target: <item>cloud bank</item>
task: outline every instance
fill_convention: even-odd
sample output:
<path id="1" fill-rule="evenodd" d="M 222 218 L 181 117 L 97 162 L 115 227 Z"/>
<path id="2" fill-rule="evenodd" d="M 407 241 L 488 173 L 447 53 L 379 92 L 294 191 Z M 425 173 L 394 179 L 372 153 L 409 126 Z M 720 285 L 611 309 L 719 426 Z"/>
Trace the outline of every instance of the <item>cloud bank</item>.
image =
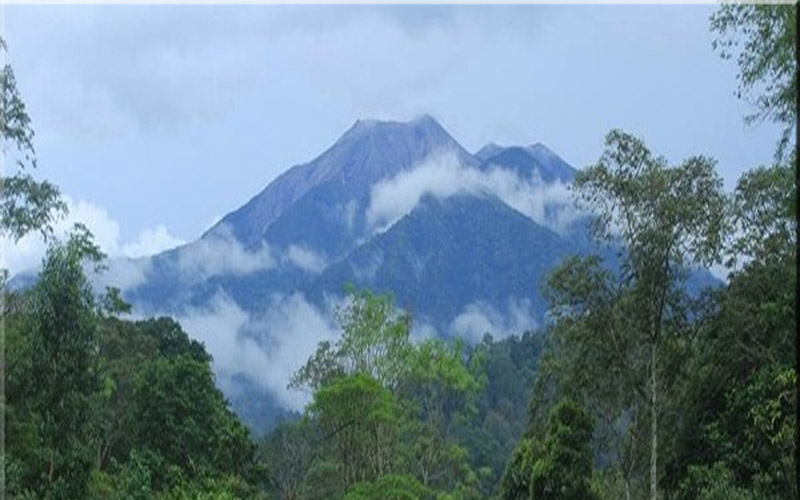
<path id="1" fill-rule="evenodd" d="M 132 283 L 141 282 L 143 265 L 130 259 L 151 255 L 184 244 L 184 240 L 171 235 L 164 225 L 142 231 L 134 241 L 123 242 L 120 237 L 120 223 L 103 208 L 87 200 L 74 200 L 68 196 L 63 196 L 68 208 L 67 216 L 54 223 L 54 236 L 62 240 L 68 235 L 75 223 L 82 223 L 92 232 L 95 242 L 108 257 L 108 276 L 118 276 L 121 281 L 117 284 L 110 280 L 109 285 L 127 288 Z M 0 238 L 2 249 L 0 256 L 0 268 L 7 268 L 12 276 L 20 272 L 38 269 L 45 254 L 47 246 L 38 233 L 31 233 L 16 242 L 7 237 Z"/>
<path id="2" fill-rule="evenodd" d="M 213 357 L 213 365 L 220 384 L 225 391 L 234 390 L 234 377 L 244 376 L 263 390 L 275 396 L 284 407 L 300 411 L 308 401 L 308 394 L 286 388 L 292 374 L 303 365 L 321 340 L 335 340 L 338 333 L 331 319 L 331 308 L 321 310 L 309 303 L 302 294 L 297 293 L 281 296 L 275 296 L 263 313 L 256 315 L 249 314 L 243 310 L 226 294 L 219 292 L 206 306 L 199 308 L 190 308 L 176 318 L 185 330 L 194 338 L 203 342 Z"/>
<path id="3" fill-rule="evenodd" d="M 385 230 L 413 209 L 424 195 L 429 194 L 442 199 L 464 191 L 477 195 L 488 195 L 495 196 L 510 206 L 538 223 L 560 232 L 579 215 L 572 201 L 568 185 L 560 182 L 544 183 L 535 171 L 530 178 L 520 177 L 511 170 L 493 166 L 484 171 L 463 166 L 454 152 L 444 151 L 431 155 L 414 168 L 373 186 L 366 215 L 368 223 L 379 231 Z"/>
<path id="4" fill-rule="evenodd" d="M 296 245 L 290 245 L 286 252 L 285 258 L 293 265 L 305 271 L 316 274 L 322 272 L 327 266 L 327 259 L 322 255 L 310 249 Z"/>
<path id="5" fill-rule="evenodd" d="M 467 305 L 458 316 L 454 318 L 450 325 L 451 333 L 472 343 L 479 343 L 485 333 L 491 333 L 496 339 L 505 337 L 514 334 L 520 334 L 527 330 L 535 329 L 537 325 L 529 299 L 522 299 L 510 298 L 504 310 L 500 310 L 487 303 L 478 301 Z"/>
<path id="6" fill-rule="evenodd" d="M 190 245 L 182 247 L 178 250 L 176 265 L 180 275 L 190 282 L 198 282 L 211 277 L 225 274 L 242 275 L 273 268 L 277 264 L 269 247 L 265 244 L 259 248 L 251 251 L 243 247 L 233 235 L 229 225 L 219 225 L 216 229 Z"/>

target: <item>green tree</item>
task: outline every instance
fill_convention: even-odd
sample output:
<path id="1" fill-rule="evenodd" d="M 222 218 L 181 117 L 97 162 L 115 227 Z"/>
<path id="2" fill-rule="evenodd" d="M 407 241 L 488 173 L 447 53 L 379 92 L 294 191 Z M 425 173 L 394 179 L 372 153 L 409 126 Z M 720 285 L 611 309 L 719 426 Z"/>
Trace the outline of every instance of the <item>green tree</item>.
<path id="1" fill-rule="evenodd" d="M 730 256 L 728 265 L 735 268 L 737 261 L 753 259 L 763 261 L 784 260 L 794 255 L 796 242 L 796 220 L 792 214 L 786 215 L 786 204 L 794 190 L 794 175 L 791 169 L 785 166 L 776 165 L 771 167 L 759 167 L 743 174 L 738 181 L 734 194 L 733 213 L 733 235 L 728 252 Z"/>
<path id="2" fill-rule="evenodd" d="M 290 383 L 291 388 L 307 388 L 313 391 L 334 378 L 345 374 L 364 373 L 376 378 L 385 387 L 392 389 L 397 386 L 406 368 L 406 358 L 412 346 L 409 339 L 410 327 L 410 318 L 405 314 L 397 310 L 390 295 L 375 295 L 367 290 L 358 290 L 348 287 L 345 305 L 337 308 L 336 317 L 342 330 L 342 337 L 333 346 L 328 342 L 321 342 L 315 353 L 293 377 Z"/>
<path id="3" fill-rule="evenodd" d="M 258 453 L 259 457 L 266 465 L 269 471 L 269 484 L 271 492 L 278 498 L 285 500 L 295 500 L 301 497 L 304 478 L 308 471 L 314 458 L 315 444 L 312 439 L 316 437 L 311 421 L 308 417 L 304 417 L 297 421 L 282 422 L 267 436 L 260 443 Z"/>
<path id="4" fill-rule="evenodd" d="M 344 500 L 419 500 L 434 499 L 433 492 L 424 486 L 411 476 L 390 474 L 382 476 L 373 482 L 363 482 L 353 485 L 344 496 Z"/>
<path id="5" fill-rule="evenodd" d="M 591 441 L 593 425 L 590 417 L 581 407 L 570 401 L 562 401 L 552 409 L 547 437 L 544 443 L 542 456 L 533 463 L 530 481 L 530 498 L 536 500 L 590 500 L 598 497 L 591 488 L 590 481 L 592 474 L 592 458 Z"/>
<path id="6" fill-rule="evenodd" d="M 776 157 L 783 158 L 792 140 L 792 132 L 796 126 L 797 66 L 795 50 L 796 30 L 796 4 L 785 5 L 763 4 L 759 5 L 725 4 L 711 18 L 711 30 L 717 35 L 712 46 L 725 59 L 735 58 L 739 69 L 739 82 L 738 97 L 751 101 L 755 111 L 745 118 L 748 123 L 767 120 L 780 124 L 784 127 L 778 145 Z"/>
<path id="7" fill-rule="evenodd" d="M 414 424 L 413 456 L 423 485 L 437 489 L 448 490 L 462 485 L 472 487 L 477 479 L 468 464 L 466 450 L 456 439 L 456 425 L 458 420 L 474 412 L 474 400 L 481 383 L 467 364 L 464 346 L 458 342 L 449 343 L 436 339 L 428 339 L 415 346 L 411 355 L 407 357 L 408 377 L 401 390 L 404 401 L 410 401 Z"/>
<path id="8" fill-rule="evenodd" d="M 0 175 L 0 235 L 7 235 L 16 241 L 29 232 L 38 231 L 45 237 L 51 235 L 53 221 L 66 211 L 66 205 L 60 197 L 57 187 L 46 181 L 36 181 L 29 171 L 36 167 L 36 156 L 33 144 L 34 131 L 24 103 L 17 89 L 15 76 L 10 65 L 5 63 L 6 49 L 5 41 L 0 37 L 0 55 L 3 61 L 0 71 L 0 82 L 2 86 L 2 97 L 0 97 L 0 138 L 3 164 L 9 154 L 15 161 L 16 171 L 13 175 Z"/>
<path id="9" fill-rule="evenodd" d="M 34 451 L 25 482 L 42 498 L 82 498 L 85 494 L 92 462 L 90 452 L 85 445 L 90 435 L 89 421 L 90 399 L 99 386 L 94 359 L 97 346 L 97 332 L 94 297 L 82 267 L 86 261 L 98 263 L 102 257 L 85 228 L 78 227 L 66 243 L 55 243 L 50 246 L 37 282 L 32 291 L 24 331 L 26 336 L 25 363 L 21 371 L 22 396 L 35 419 L 39 444 Z"/>
<path id="10" fill-rule="evenodd" d="M 663 374 L 665 358 L 691 326 L 683 284 L 691 263 L 712 263 L 719 259 L 725 223 L 726 200 L 712 161 L 698 155 L 671 169 L 663 158 L 653 156 L 640 139 L 615 129 L 606 136 L 606 149 L 597 164 L 579 172 L 573 184 L 579 201 L 594 214 L 592 233 L 600 241 L 615 241 L 622 245 L 620 271 L 617 276 L 602 272 L 592 259 L 571 259 L 555 270 L 548 284 L 553 314 L 556 322 L 564 321 L 567 328 L 552 331 L 571 336 L 577 350 L 584 341 L 591 341 L 598 354 L 610 364 L 596 366 L 591 375 L 599 379 L 610 373 L 627 380 L 632 391 L 634 407 L 646 408 L 649 425 L 650 499 L 658 498 L 658 472 L 659 412 L 669 388 L 659 384 L 659 373 Z"/>
<path id="11" fill-rule="evenodd" d="M 570 400 L 562 400 L 550 409 L 545 437 L 540 441 L 530 435 L 523 438 L 515 450 L 502 479 L 499 497 L 503 500 L 590 500 L 598 497 L 591 484 L 593 470 L 591 445 L 593 428 L 592 419 L 582 407 Z"/>
<path id="12" fill-rule="evenodd" d="M 707 495 L 711 498 L 729 491 L 754 498 L 793 498 L 798 494 L 794 465 L 797 391 L 795 369 L 796 343 L 796 222 L 780 210 L 790 180 L 786 168 L 774 167 L 770 169 L 757 169 L 742 176 L 737 186 L 735 197 L 736 232 L 731 251 L 749 257 L 742 266 L 732 268 L 727 286 L 714 295 L 712 313 L 705 329 L 693 344 L 694 355 L 682 386 L 681 398 L 676 404 L 683 415 L 681 424 L 676 430 L 675 448 L 668 458 L 666 484 L 686 499 Z"/>
<path id="13" fill-rule="evenodd" d="M 533 471 L 533 466 L 536 459 L 542 455 L 541 448 L 541 444 L 527 435 L 518 443 L 513 452 L 505 470 L 500 483 L 498 495 L 501 500 L 528 500 L 531 495 L 531 478 Z"/>
<path id="14" fill-rule="evenodd" d="M 153 485 L 158 490 L 175 485 L 175 478 L 184 477 L 191 481 L 199 478 L 216 477 L 225 474 L 246 474 L 253 458 L 254 450 L 247 431 L 227 408 L 223 396 L 215 386 L 210 364 L 184 353 L 171 358 L 160 358 L 147 363 L 137 375 L 136 386 L 133 393 L 134 406 L 131 410 L 137 446 L 150 455 Z"/>
<path id="15" fill-rule="evenodd" d="M 400 409 L 392 393 L 368 374 L 358 373 L 339 378 L 320 388 L 315 394 L 309 410 L 319 423 L 324 442 L 337 459 L 340 482 L 338 491 L 345 491 L 347 487 L 361 481 L 371 481 L 393 471 L 396 465 L 397 430 L 400 417 Z"/>

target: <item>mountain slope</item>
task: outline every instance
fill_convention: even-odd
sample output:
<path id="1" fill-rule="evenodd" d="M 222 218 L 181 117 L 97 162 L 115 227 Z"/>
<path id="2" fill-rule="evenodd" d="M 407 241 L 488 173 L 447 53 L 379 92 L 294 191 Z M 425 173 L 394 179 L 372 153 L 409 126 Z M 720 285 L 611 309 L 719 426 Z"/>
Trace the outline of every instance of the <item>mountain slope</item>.
<path id="1" fill-rule="evenodd" d="M 229 227 L 237 239 L 248 247 L 257 246 L 266 235 L 267 229 L 282 216 L 292 210 L 303 210 L 310 213 L 320 213 L 329 206 L 314 204 L 325 196 L 310 192 L 319 187 L 326 191 L 337 191 L 335 197 L 345 211 L 349 202 L 362 199 L 377 181 L 391 177 L 423 160 L 429 155 L 440 150 L 454 150 L 461 161 L 470 166 L 478 163 L 445 130 L 441 125 L 427 114 L 409 122 L 358 120 L 333 146 L 309 163 L 293 167 L 269 184 L 264 190 L 238 209 L 224 217 L 208 233 L 216 233 L 223 227 Z M 307 202 L 302 201 L 305 196 L 311 196 Z"/>
<path id="2" fill-rule="evenodd" d="M 535 174 L 543 181 L 548 184 L 558 181 L 558 182 L 569 183 L 575 175 L 576 170 L 548 148 L 540 143 L 525 147 L 514 146 L 510 147 L 503 147 L 490 143 L 477 152 L 475 156 L 485 164 L 503 167 L 511 170 L 522 177 L 529 177 Z"/>
<path id="3" fill-rule="evenodd" d="M 472 305 L 481 304 L 505 313 L 511 300 L 528 304 L 529 316 L 540 322 L 546 306 L 539 292 L 541 281 L 546 272 L 568 253 L 575 250 L 575 246 L 551 230 L 539 225 L 494 197 L 461 193 L 443 200 L 428 195 L 424 197 L 414 210 L 385 232 L 374 237 L 354 251 L 345 259 L 329 267 L 307 290 L 309 296 L 318 300 L 325 293 L 340 293 L 344 283 L 351 283 L 377 291 L 393 293 L 399 305 L 408 309 L 421 321 L 435 328 L 442 334 L 452 333 L 451 323 Z"/>

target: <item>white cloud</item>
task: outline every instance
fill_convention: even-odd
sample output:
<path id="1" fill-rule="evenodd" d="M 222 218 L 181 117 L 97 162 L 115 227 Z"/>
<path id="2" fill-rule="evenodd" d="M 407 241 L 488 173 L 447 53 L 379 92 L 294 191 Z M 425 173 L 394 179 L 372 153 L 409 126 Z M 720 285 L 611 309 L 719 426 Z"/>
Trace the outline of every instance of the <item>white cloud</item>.
<path id="1" fill-rule="evenodd" d="M 97 245 L 109 258 L 107 262 L 108 269 L 101 275 L 94 277 L 98 286 L 113 286 L 123 289 L 133 287 L 143 282 L 149 269 L 149 263 L 141 260 L 131 260 L 130 257 L 139 257 L 153 254 L 181 244 L 182 240 L 169 234 L 165 226 L 160 225 L 153 229 L 145 229 L 134 242 L 124 243 L 120 242 L 120 225 L 104 208 L 85 200 L 76 200 L 64 195 L 64 200 L 68 208 L 67 216 L 54 223 L 54 236 L 62 240 L 67 236 L 75 223 L 82 223 L 90 230 Z M 30 233 L 15 243 L 7 237 L 2 238 L 2 254 L 0 258 L 0 268 L 7 268 L 12 276 L 18 273 L 38 269 L 46 252 L 46 244 L 38 233 Z"/>
<path id="2" fill-rule="evenodd" d="M 121 251 L 122 254 L 129 257 L 139 257 L 152 255 L 187 243 L 186 242 L 169 234 L 167 228 L 163 225 L 159 225 L 152 229 L 145 229 L 139 236 L 136 241 L 123 245 Z"/>
<path id="3" fill-rule="evenodd" d="M 529 299 L 517 299 L 512 297 L 508 300 L 505 310 L 501 311 L 489 304 L 479 301 L 468 304 L 456 318 L 450 323 L 450 329 L 452 333 L 473 343 L 479 342 L 485 333 L 490 333 L 495 338 L 503 338 L 512 334 L 518 334 L 536 328 L 536 323 Z"/>
<path id="4" fill-rule="evenodd" d="M 430 194 L 440 198 L 445 198 L 464 191 L 475 194 L 493 195 L 538 223 L 559 231 L 565 228 L 578 214 L 572 202 L 568 185 L 560 182 L 545 183 L 535 175 L 528 179 L 522 178 L 510 170 L 494 166 L 485 171 L 463 166 L 454 152 L 442 151 L 431 155 L 414 168 L 373 186 L 367 213 L 367 222 L 380 230 L 390 226 L 413 209 L 424 195 Z"/>
<path id="5" fill-rule="evenodd" d="M 107 260 L 105 270 L 98 274 L 93 273 L 91 278 L 95 288 L 99 291 L 103 290 L 107 287 L 116 287 L 123 291 L 137 287 L 145 282 L 151 269 L 151 263 L 150 259 L 133 259 L 125 257 L 118 257 Z"/>
<path id="6" fill-rule="evenodd" d="M 297 267 L 311 273 L 320 273 L 327 265 L 327 259 L 322 255 L 310 249 L 296 245 L 290 245 L 286 253 L 286 259 Z"/>
<path id="7" fill-rule="evenodd" d="M 182 275 L 194 282 L 203 280 L 209 277 L 224 274 L 232 274 L 241 275 L 263 270 L 270 269 L 276 265 L 270 249 L 266 244 L 252 251 L 244 248 L 235 238 L 228 225 L 221 225 L 216 228 L 214 232 L 206 234 L 204 237 L 190 245 L 179 248 L 177 266 Z"/>
<path id="8" fill-rule="evenodd" d="M 287 408 L 299 410 L 308 402 L 308 395 L 302 392 L 286 389 L 291 375 L 305 363 L 320 341 L 336 339 L 336 330 L 331 321 L 330 308 L 322 311 L 307 302 L 302 294 L 297 293 L 274 297 L 264 313 L 257 316 L 249 315 L 225 294 L 220 293 L 206 307 L 188 310 L 177 318 L 186 331 L 193 337 L 203 342 L 213 357 L 215 371 L 223 386 L 230 386 L 234 377 L 245 376 L 264 390 L 277 397 L 278 401 Z"/>

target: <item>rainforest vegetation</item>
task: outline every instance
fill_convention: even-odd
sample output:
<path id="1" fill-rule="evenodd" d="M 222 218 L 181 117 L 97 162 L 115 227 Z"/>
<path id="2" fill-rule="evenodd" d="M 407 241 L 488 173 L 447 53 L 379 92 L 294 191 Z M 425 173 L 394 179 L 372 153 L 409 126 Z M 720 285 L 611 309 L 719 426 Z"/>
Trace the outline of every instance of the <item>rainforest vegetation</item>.
<path id="1" fill-rule="evenodd" d="M 291 379 L 291 389 L 307 393 L 310 402 L 298 418 L 285 420 L 265 436 L 253 436 L 232 411 L 216 384 L 209 353 L 171 318 L 129 319 L 130 307 L 114 287 L 97 294 L 86 274 L 90 267 L 102 272 L 104 258 L 86 228 L 78 225 L 66 238 L 55 237 L 51 226 L 66 208 L 55 185 L 37 179 L 33 129 L 10 67 L 3 67 L 0 130 L 9 167 L 2 178 L 2 233 L 15 240 L 37 231 L 50 245 L 37 281 L 25 291 L 12 291 L 2 276 L 4 451 L 2 457 L 5 496 L 14 499 L 480 499 L 671 499 L 728 500 L 797 498 L 796 439 L 797 378 L 796 365 L 796 103 L 795 6 L 725 5 L 710 19 L 717 52 L 739 66 L 739 94 L 753 106 L 747 122 L 772 121 L 783 126 L 772 165 L 756 166 L 741 176 L 733 193 L 725 193 L 713 159 L 700 155 L 671 164 L 633 133 L 611 130 L 597 163 L 580 170 L 572 186 L 578 203 L 594 216 L 592 226 L 598 255 L 569 257 L 553 270 L 543 290 L 550 304 L 549 321 L 540 329 L 496 340 L 488 333 L 478 345 L 434 337 L 412 341 L 413 319 L 388 296 L 351 288 L 336 315 L 341 335 L 336 342 L 323 342 Z M 685 283 L 692 266 L 717 266 L 728 279 L 699 293 L 688 293 Z M 613 270 L 599 256 L 605 244 L 621 250 Z"/>

